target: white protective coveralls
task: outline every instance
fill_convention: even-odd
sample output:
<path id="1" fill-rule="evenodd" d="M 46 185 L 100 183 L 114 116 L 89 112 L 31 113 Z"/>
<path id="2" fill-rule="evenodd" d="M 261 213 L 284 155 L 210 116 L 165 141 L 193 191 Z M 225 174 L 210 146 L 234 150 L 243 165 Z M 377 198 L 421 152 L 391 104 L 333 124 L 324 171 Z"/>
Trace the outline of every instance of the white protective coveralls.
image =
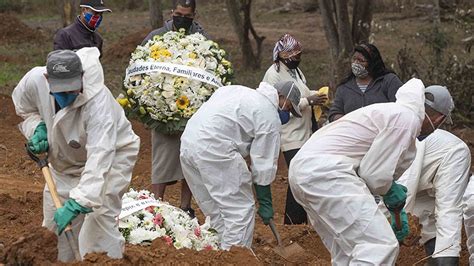
<path id="1" fill-rule="evenodd" d="M 73 232 L 78 240 L 81 256 L 93 252 L 107 252 L 108 256 L 121 259 L 124 245 L 124 239 L 118 229 L 117 218 L 121 210 L 121 198 L 130 183 L 132 171 L 139 149 L 139 137 L 135 135 L 122 109 L 104 83 L 103 71 L 99 59 L 99 51 L 95 48 L 84 48 L 76 52 L 81 60 L 84 72 L 83 79 L 83 91 L 72 104 L 55 113 L 55 101 L 49 90 L 49 85 L 43 74 L 47 72 L 45 67 L 35 67 L 25 75 L 14 90 L 12 96 L 17 114 L 25 120 L 19 126 L 24 136 L 28 139 L 32 136 L 37 125 L 42 121 L 46 123 L 49 146 L 49 157 L 50 167 L 62 203 L 69 198 L 75 199 L 80 205 L 92 208 L 94 212 L 84 215 L 80 215 L 72 222 Z M 56 225 L 53 218 L 56 209 L 48 190 L 45 185 L 43 205 L 44 220 L 42 225 L 56 232 Z M 74 257 L 67 242 L 65 234 L 58 236 L 58 259 L 62 261 L 72 261 Z"/>
<path id="2" fill-rule="evenodd" d="M 402 86 L 396 94 L 397 102 L 374 104 L 354 111 L 314 133 L 293 159 L 289 171 L 289 182 L 296 200 L 306 209 L 310 221 L 331 254 L 333 265 L 394 265 L 398 254 L 398 242 L 387 219 L 378 208 L 373 195 L 384 195 L 390 189 L 393 180 L 398 178 L 408 168 L 416 154 L 415 139 L 419 133 L 424 116 L 424 85 L 419 79 L 412 79 Z"/>
<path id="3" fill-rule="evenodd" d="M 185 130 L 181 138 L 181 161 L 183 172 L 195 199 L 204 214 L 211 217 L 211 226 L 218 231 L 221 241 L 221 248 L 228 250 L 232 246 L 240 246 L 251 247 L 255 220 L 255 202 L 253 194 L 253 184 L 265 186 L 271 184 L 275 177 L 280 145 L 280 132 L 281 123 L 277 112 L 278 104 L 278 93 L 269 83 L 262 82 L 256 90 L 241 86 L 227 86 L 219 88 L 206 103 L 204 103 L 188 122 Z M 251 173 L 244 158 L 249 155 L 251 160 Z"/>
<path id="4" fill-rule="evenodd" d="M 467 239 L 467 247 L 470 255 L 469 260 L 469 265 L 474 265 L 474 175 L 472 175 L 469 181 L 465 191 L 463 199 L 464 223 Z"/>
<path id="5" fill-rule="evenodd" d="M 454 135 L 444 130 L 437 129 L 425 139 L 416 143 L 417 151 L 416 157 L 413 163 L 397 182 L 408 188 L 405 210 L 417 216 L 422 227 L 420 244 L 423 244 L 436 237 L 434 254 L 454 244 L 449 248 L 432 257 L 459 257 L 461 248 L 462 212 L 462 197 L 468 183 L 471 158 L 468 146 L 460 139 Z"/>

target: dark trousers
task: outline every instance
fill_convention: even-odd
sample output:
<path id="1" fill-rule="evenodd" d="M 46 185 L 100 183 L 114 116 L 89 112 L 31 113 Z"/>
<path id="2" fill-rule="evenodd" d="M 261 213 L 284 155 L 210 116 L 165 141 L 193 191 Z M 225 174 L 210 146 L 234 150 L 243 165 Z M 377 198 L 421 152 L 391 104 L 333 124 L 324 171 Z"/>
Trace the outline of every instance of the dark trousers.
<path id="1" fill-rule="evenodd" d="M 307 216 L 306 212 L 302 206 L 298 203 L 296 201 L 291 191 L 289 184 L 288 185 L 286 203 L 285 210 L 284 223 L 289 225 L 294 224 L 307 224 Z M 296 149 L 283 152 L 287 166 L 290 166 L 291 159 L 295 156 L 299 149 Z"/>

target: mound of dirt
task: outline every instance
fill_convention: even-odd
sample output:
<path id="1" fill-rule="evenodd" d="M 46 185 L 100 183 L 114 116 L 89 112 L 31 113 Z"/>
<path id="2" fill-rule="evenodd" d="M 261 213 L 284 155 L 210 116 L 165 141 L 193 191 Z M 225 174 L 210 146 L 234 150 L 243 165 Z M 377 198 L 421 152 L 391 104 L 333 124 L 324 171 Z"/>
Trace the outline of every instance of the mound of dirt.
<path id="1" fill-rule="evenodd" d="M 8 265 L 26 265 L 51 263 L 57 261 L 57 238 L 54 233 L 44 228 L 41 227 L 37 228 L 31 228 L 32 233 L 20 238 L 12 244 L 6 251 L 2 261 Z"/>
<path id="2" fill-rule="evenodd" d="M 222 264 L 226 265 L 231 264 L 235 264 L 254 265 L 259 263 L 249 250 L 242 248 L 233 248 L 229 251 L 202 251 L 200 252 L 187 249 L 182 249 L 178 250 L 165 244 L 164 240 L 158 239 L 153 242 L 151 246 L 141 246 L 127 245 L 123 259 L 120 260 L 108 258 L 104 253 L 98 254 L 96 253 L 87 255 L 81 265 L 85 264 L 104 265 L 140 265 L 163 264 L 171 264 L 178 263 L 181 265 L 199 265 Z"/>
<path id="3" fill-rule="evenodd" d="M 4 13 L 0 13 L 0 19 L 3 23 L 0 23 L 0 44 L 8 43 L 25 42 L 36 42 L 45 38 L 43 34 L 39 31 L 31 28 L 19 20 L 16 16 L 9 14 Z"/>
<path id="4" fill-rule="evenodd" d="M 4 194 L 0 194 L 0 244 L 4 246 L 6 250 L 16 241 L 21 237 L 27 235 L 38 227 L 40 227 L 43 218 L 41 214 L 42 210 L 42 193 L 25 192 L 25 193 L 17 195 L 17 198 L 13 198 L 9 195 Z M 5 249 L 0 249 L 0 259 L 4 256 Z M 16 184 L 2 183 L 2 185 L 20 185 Z M 2 176 L 0 174 L 0 181 Z"/>
<path id="5" fill-rule="evenodd" d="M 148 30 L 144 30 L 137 32 L 133 33 L 115 42 L 110 45 L 108 45 L 104 53 L 104 59 L 107 63 L 108 60 L 115 60 L 118 58 L 126 59 L 128 61 L 132 52 L 133 52 L 138 45 L 140 45 L 143 40 L 151 30 L 147 29 Z"/>
<path id="6" fill-rule="evenodd" d="M 41 171 L 27 156 L 24 151 L 25 140 L 17 128 L 21 118 L 17 117 L 10 97 L 0 95 L 0 136 L 8 136 L 0 139 L 0 214 L 0 263 L 13 264 L 49 264 L 55 261 L 57 255 L 48 252 L 56 251 L 56 239 L 54 235 L 41 229 L 42 215 L 42 190 L 44 183 Z M 260 218 L 256 216 L 253 250 L 256 257 L 248 250 L 238 249 L 227 252 L 198 252 L 185 249 L 177 250 L 164 244 L 162 240 L 157 240 L 150 246 L 141 246 L 127 245 L 122 260 L 113 260 L 102 254 L 88 254 L 85 263 L 92 264 L 124 265 L 135 264 L 246 264 L 284 265 L 288 264 L 319 265 L 330 265 L 330 257 L 329 253 L 312 227 L 304 225 L 281 226 L 288 182 L 286 178 L 287 172 L 284 160 L 280 158 L 277 177 L 272 186 L 273 200 L 277 227 L 285 245 L 296 242 L 306 251 L 291 257 L 291 263 L 278 256 L 273 250 L 277 245 L 270 229 L 262 223 Z M 132 187 L 139 189 L 150 189 L 150 174 L 151 156 L 150 131 L 145 129 L 142 124 L 132 121 L 134 130 L 141 138 L 141 148 L 132 181 Z M 426 256 L 423 247 L 415 245 L 411 247 L 401 246 L 397 265 L 410 265 Z M 167 187 L 166 200 L 175 205 L 179 205 L 180 185 Z M 468 254 L 465 244 L 465 236 L 463 235 L 461 258 L 461 265 L 468 265 Z M 410 217 L 410 227 L 414 238 L 420 234 L 414 220 Z M 467 142 L 474 143 L 471 130 L 467 130 L 463 133 Z M 199 219 L 203 220 L 202 214 L 194 202 L 193 204 Z M 143 38 L 137 37 L 137 44 Z"/>

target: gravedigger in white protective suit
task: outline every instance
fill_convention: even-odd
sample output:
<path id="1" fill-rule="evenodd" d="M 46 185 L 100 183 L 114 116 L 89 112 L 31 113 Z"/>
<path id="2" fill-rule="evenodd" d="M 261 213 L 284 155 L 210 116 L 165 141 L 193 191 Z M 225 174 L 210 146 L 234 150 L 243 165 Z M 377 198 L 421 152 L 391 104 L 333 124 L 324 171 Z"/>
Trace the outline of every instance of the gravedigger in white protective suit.
<path id="1" fill-rule="evenodd" d="M 14 90 L 12 96 L 17 114 L 25 120 L 20 125 L 20 130 L 28 140 L 28 146 L 32 152 L 39 154 L 47 151 L 51 170 L 63 207 L 56 210 L 49 191 L 46 186 L 43 195 L 43 226 L 58 232 L 58 260 L 65 262 L 74 260 L 74 256 L 62 231 L 71 221 L 81 256 L 93 252 L 107 252 L 108 257 L 121 258 L 124 246 L 124 239 L 118 229 L 117 218 L 121 210 L 121 198 L 129 184 L 139 148 L 139 137 L 135 135 L 122 109 L 104 83 L 103 71 L 99 59 L 100 54 L 98 48 L 84 48 L 77 51 L 61 50 L 51 52 L 48 56 L 46 67 L 35 67 L 24 76 Z"/>
<path id="2" fill-rule="evenodd" d="M 397 182 L 407 187 L 408 191 L 407 199 L 405 208 L 407 212 L 417 216 L 422 227 L 420 243 L 425 245 L 427 255 L 435 254 L 428 264 L 433 265 L 459 265 L 459 259 L 461 248 L 462 212 L 462 198 L 468 182 L 471 157 L 469 149 L 461 139 L 446 131 L 439 129 L 422 141 L 417 142 L 417 155 L 412 165 Z"/>
<path id="3" fill-rule="evenodd" d="M 463 210 L 464 226 L 466 234 L 467 240 L 467 247 L 470 255 L 469 260 L 469 265 L 474 265 L 474 174 L 470 178 L 463 197 Z"/>
<path id="4" fill-rule="evenodd" d="M 398 244 L 397 237 L 403 239 L 408 233 L 408 223 L 403 223 L 402 229 L 394 233 L 391 226 L 383 214 L 378 208 L 373 195 L 384 195 L 384 200 L 394 206 L 403 206 L 406 196 L 406 189 L 394 182 L 410 165 L 416 154 L 415 139 L 420 134 L 427 135 L 433 131 L 428 121 L 439 124 L 438 120 L 432 121 L 426 116 L 424 108 L 424 85 L 419 79 L 412 79 L 402 86 L 396 94 L 397 102 L 375 104 L 359 109 L 328 125 L 314 133 L 293 159 L 289 172 L 289 183 L 296 199 L 307 211 L 310 221 L 331 254 L 333 265 L 394 265 L 398 254 Z"/>
<path id="5" fill-rule="evenodd" d="M 188 122 L 181 139 L 180 155 L 183 172 L 197 203 L 205 215 L 211 217 L 211 225 L 219 234 L 222 249 L 228 250 L 233 246 L 251 247 L 255 220 L 255 202 L 251 185 L 255 187 L 259 208 L 258 213 L 266 225 L 273 217 L 273 212 L 270 185 L 275 177 L 280 145 L 280 127 L 290 119 L 290 113 L 297 117 L 302 117 L 299 109 L 300 93 L 293 81 L 282 81 L 273 86 L 263 81 L 256 90 L 241 86 L 227 86 L 219 88 L 206 103 L 204 103 Z M 245 159 L 249 155 L 251 160 L 251 172 L 249 172 Z"/>
<path id="6" fill-rule="evenodd" d="M 422 227 L 420 244 L 424 244 L 427 255 L 435 255 L 428 261 L 428 265 L 459 265 L 459 259 L 461 248 L 462 212 L 462 198 L 468 182 L 471 162 L 471 155 L 468 146 L 459 138 L 445 130 L 437 129 L 430 135 L 416 143 L 417 151 L 415 159 L 411 166 L 400 178 L 397 182 L 407 187 L 408 190 L 405 211 L 417 216 Z M 452 123 L 450 115 L 454 107 L 452 98 L 448 90 L 442 86 L 435 85 L 427 87 L 425 92 L 427 111 L 439 116 L 449 123 Z"/>

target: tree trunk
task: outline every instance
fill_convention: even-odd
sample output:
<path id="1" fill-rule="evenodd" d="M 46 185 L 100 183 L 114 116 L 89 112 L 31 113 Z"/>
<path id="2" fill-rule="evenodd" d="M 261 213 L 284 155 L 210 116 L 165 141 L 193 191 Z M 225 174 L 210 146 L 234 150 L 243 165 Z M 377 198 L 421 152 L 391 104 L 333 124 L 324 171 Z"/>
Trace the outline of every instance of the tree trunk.
<path id="1" fill-rule="evenodd" d="M 163 26 L 163 15 L 161 5 L 161 0 L 149 0 L 150 19 L 151 27 L 154 29 L 159 28 Z"/>
<path id="2" fill-rule="evenodd" d="M 330 86 L 333 90 L 336 85 L 345 75 L 349 66 L 349 56 L 353 49 L 353 43 L 351 27 L 349 20 L 348 7 L 348 0 L 319 0 L 319 4 L 322 16 L 323 26 L 327 40 L 328 40 L 331 57 L 331 71 Z"/>
<path id="3" fill-rule="evenodd" d="M 337 60 L 339 52 L 339 38 L 337 29 L 336 24 L 334 20 L 334 6 L 332 0 L 319 0 L 319 4 L 321 12 L 322 22 L 326 38 L 328 42 L 331 58 L 330 64 L 331 74 L 329 83 L 331 89 L 336 89 L 335 88 L 336 82 Z M 331 90 L 332 94 L 335 91 Z"/>
<path id="4" fill-rule="evenodd" d="M 368 41 L 370 34 L 370 26 L 372 19 L 372 10 L 373 0 L 354 0 L 354 6 L 352 18 L 352 27 L 349 19 L 348 0 L 318 0 L 324 29 L 326 38 L 328 42 L 331 56 L 331 69 L 330 88 L 335 89 L 335 85 L 345 76 L 350 68 L 350 56 L 354 47 L 354 43 L 358 43 L 362 41 Z"/>
<path id="5" fill-rule="evenodd" d="M 228 11 L 234 30 L 238 36 L 242 54 L 243 64 L 244 66 L 249 68 L 256 69 L 260 68 L 262 47 L 262 43 L 265 38 L 264 36 L 258 36 L 251 22 L 251 8 L 252 0 L 226 0 L 226 3 Z M 250 33 L 253 37 L 255 41 L 256 52 L 254 52 L 249 34 Z"/>
<path id="6" fill-rule="evenodd" d="M 59 4 L 61 9 L 62 19 L 62 23 L 64 27 L 71 24 L 74 20 L 77 15 L 79 6 L 79 1 L 77 0 L 60 0 Z"/>
<path id="7" fill-rule="evenodd" d="M 352 23 L 352 38 L 354 43 L 368 42 L 370 34 L 371 29 L 373 2 L 372 0 L 355 0 L 354 5 Z"/>

